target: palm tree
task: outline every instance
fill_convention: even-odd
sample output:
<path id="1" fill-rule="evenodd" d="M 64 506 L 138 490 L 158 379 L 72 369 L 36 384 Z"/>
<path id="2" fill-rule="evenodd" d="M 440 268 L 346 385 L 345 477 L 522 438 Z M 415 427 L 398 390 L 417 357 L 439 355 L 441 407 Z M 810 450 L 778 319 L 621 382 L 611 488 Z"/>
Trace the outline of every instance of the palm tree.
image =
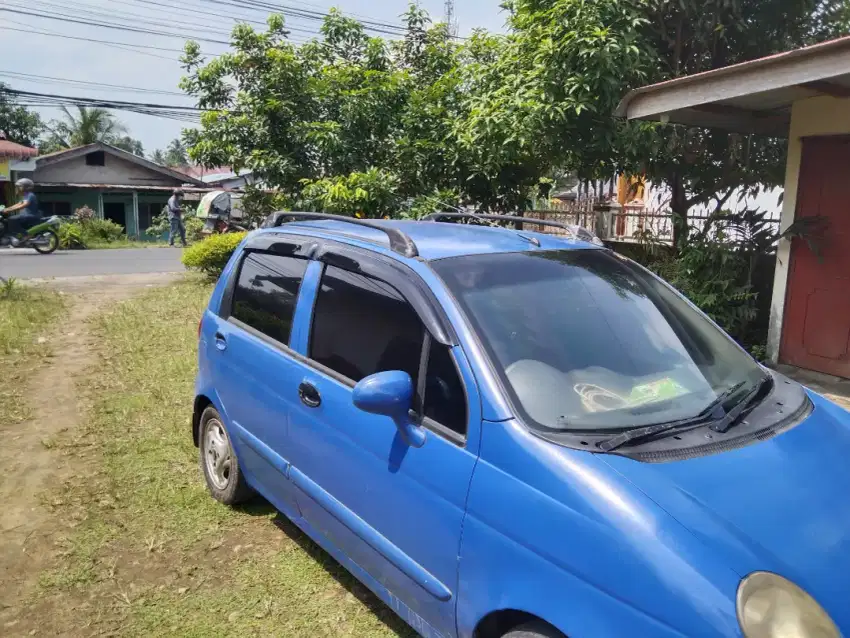
<path id="1" fill-rule="evenodd" d="M 62 110 L 64 120 L 53 120 L 48 127 L 50 134 L 45 145 L 51 150 L 57 150 L 76 147 L 99 142 L 113 144 L 126 136 L 127 127 L 119 121 L 107 110 L 100 108 L 89 108 L 82 106 L 77 106 L 77 114 L 73 113 L 63 106 Z"/>

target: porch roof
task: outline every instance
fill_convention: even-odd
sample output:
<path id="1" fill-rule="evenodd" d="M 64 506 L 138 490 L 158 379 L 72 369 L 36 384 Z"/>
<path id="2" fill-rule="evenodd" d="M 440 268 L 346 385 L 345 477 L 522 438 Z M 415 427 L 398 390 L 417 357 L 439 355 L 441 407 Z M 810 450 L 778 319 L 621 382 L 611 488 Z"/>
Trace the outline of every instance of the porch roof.
<path id="1" fill-rule="evenodd" d="M 786 137 L 790 124 L 791 106 L 794 101 L 821 95 L 850 99 L 850 35 L 799 49 L 635 89 L 628 93 L 618 106 L 614 114 L 631 119 L 642 119 L 716 128 L 745 133 L 761 133 Z"/>
<path id="2" fill-rule="evenodd" d="M 160 186 L 141 184 L 130 184 L 126 185 L 114 184 L 80 183 L 50 182 L 39 182 L 35 184 L 36 188 L 66 188 L 126 191 L 165 192 L 170 193 L 179 187 L 169 186 Z M 242 189 L 229 189 L 211 186 L 205 187 L 181 186 L 178 189 L 185 193 L 205 193 L 217 191 L 224 191 L 236 193 L 241 193 Z"/>

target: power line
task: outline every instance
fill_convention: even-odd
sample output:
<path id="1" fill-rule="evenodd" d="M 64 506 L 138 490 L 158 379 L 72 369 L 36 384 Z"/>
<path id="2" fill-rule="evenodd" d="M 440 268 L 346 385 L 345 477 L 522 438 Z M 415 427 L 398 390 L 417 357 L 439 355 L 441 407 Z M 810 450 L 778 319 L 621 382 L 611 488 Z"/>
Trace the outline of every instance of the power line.
<path id="1" fill-rule="evenodd" d="M 29 28 L 17 28 L 4 26 L 0 26 L 0 29 L 25 33 L 32 35 L 40 35 L 80 41 L 102 45 L 148 56 L 171 61 L 177 61 L 178 58 L 162 56 L 144 51 L 139 51 L 128 48 L 131 47 L 143 48 L 152 50 L 169 51 L 183 53 L 182 49 L 175 49 L 130 43 L 126 43 L 116 42 L 57 33 L 52 31 L 42 31 Z M 21 24 L 25 27 L 29 25 L 6 19 L 6 22 L 10 22 L 16 24 Z M 219 55 L 217 54 L 204 54 L 207 55 Z"/>
<path id="2" fill-rule="evenodd" d="M 12 71 L 0 70 L 0 76 L 9 77 L 25 81 L 40 82 L 51 84 L 59 84 L 82 85 L 131 92 L 187 97 L 185 93 L 160 89 L 155 89 L 112 84 L 93 81 L 80 80 L 50 76 L 45 76 Z"/>
<path id="3" fill-rule="evenodd" d="M 118 25 L 106 23 L 98 21 L 89 21 L 77 19 L 70 15 L 56 12 L 52 15 L 15 9 L 9 9 L 0 6 L 0 11 L 49 19 L 60 21 L 105 28 L 116 30 L 183 39 L 187 39 L 184 34 L 172 33 L 123 25 Z M 191 38 L 193 39 L 205 42 L 229 46 L 230 42 L 214 39 L 201 37 Z"/>
<path id="4" fill-rule="evenodd" d="M 177 105 L 169 105 L 98 98 L 88 98 L 18 90 L 3 87 L 0 92 L 23 99 L 15 101 L 23 106 L 37 107 L 52 106 L 50 107 L 75 106 L 120 110 L 148 115 L 168 118 L 190 123 L 197 123 L 201 114 L 206 110 L 198 107 Z"/>

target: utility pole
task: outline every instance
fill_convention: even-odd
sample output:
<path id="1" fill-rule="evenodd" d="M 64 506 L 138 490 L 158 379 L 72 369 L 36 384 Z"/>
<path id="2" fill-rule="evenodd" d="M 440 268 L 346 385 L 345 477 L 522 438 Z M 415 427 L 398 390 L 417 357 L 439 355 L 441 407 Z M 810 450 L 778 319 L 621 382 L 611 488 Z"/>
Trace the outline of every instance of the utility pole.
<path id="1" fill-rule="evenodd" d="M 445 19 L 450 36 L 457 36 L 458 32 L 458 25 L 455 19 L 454 0 L 445 0 Z"/>

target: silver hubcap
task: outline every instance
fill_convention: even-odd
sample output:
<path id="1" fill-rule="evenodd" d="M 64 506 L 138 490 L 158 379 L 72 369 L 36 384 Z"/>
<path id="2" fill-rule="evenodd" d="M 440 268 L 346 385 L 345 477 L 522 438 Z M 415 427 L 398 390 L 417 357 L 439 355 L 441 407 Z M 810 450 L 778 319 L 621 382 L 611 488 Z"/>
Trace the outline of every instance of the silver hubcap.
<path id="1" fill-rule="evenodd" d="M 211 419 L 206 423 L 204 442 L 204 455 L 208 476 L 216 488 L 222 490 L 226 488 L 230 477 L 232 462 L 232 453 L 223 425 L 216 419 Z"/>

